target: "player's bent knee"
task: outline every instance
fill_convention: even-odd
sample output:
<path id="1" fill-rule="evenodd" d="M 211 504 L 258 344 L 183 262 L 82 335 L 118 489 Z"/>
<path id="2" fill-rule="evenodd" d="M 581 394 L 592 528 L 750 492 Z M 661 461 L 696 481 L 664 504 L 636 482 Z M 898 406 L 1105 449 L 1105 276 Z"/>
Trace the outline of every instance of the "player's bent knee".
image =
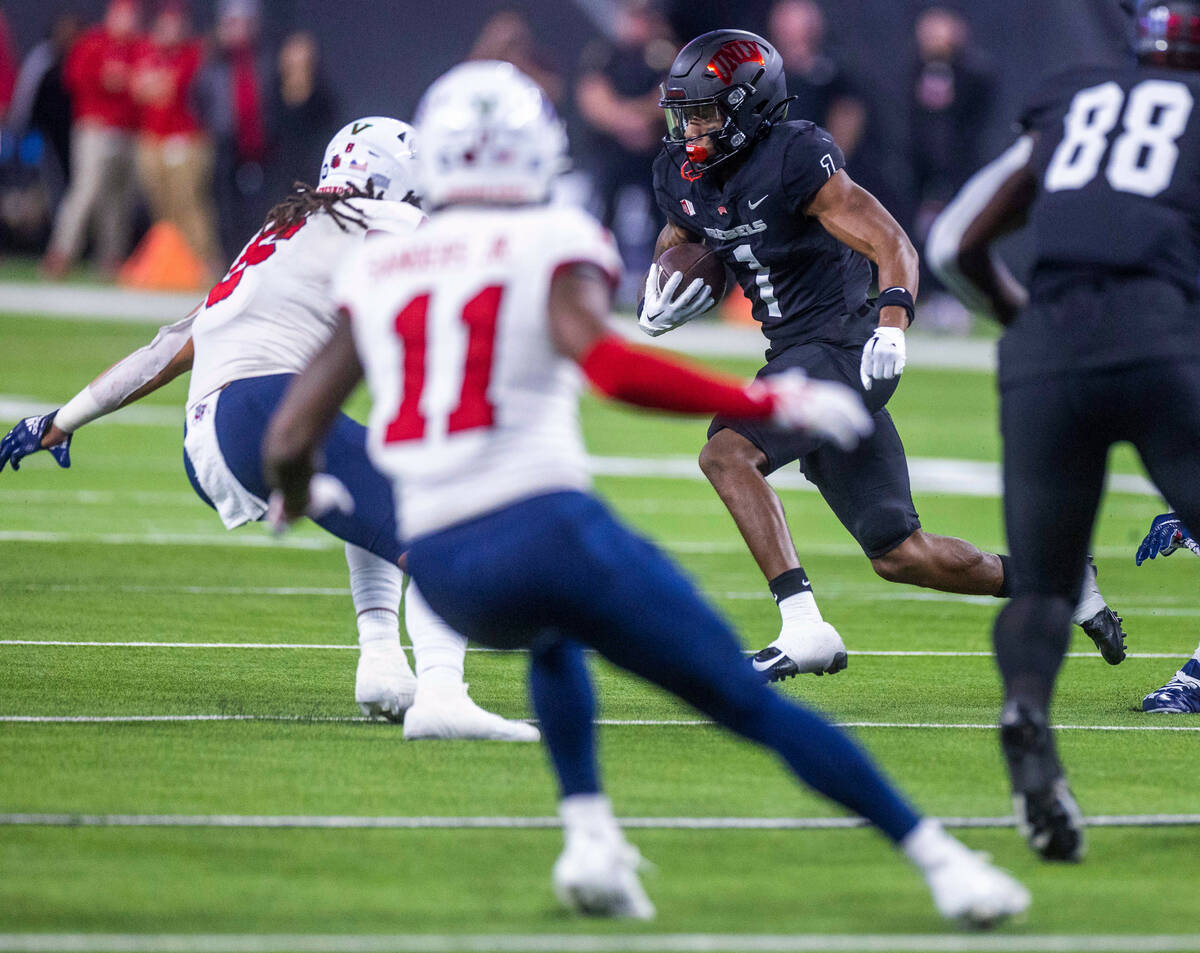
<path id="1" fill-rule="evenodd" d="M 763 459 L 762 451 L 744 438 L 727 430 L 722 430 L 709 439 L 702 449 L 699 456 L 699 466 L 708 479 L 715 482 L 727 476 L 753 470 L 757 471 Z"/>
<path id="2" fill-rule="evenodd" d="M 870 562 L 877 575 L 890 582 L 913 584 L 918 584 L 925 574 L 926 560 L 919 546 L 912 543 L 914 538 L 910 537 L 894 549 L 880 556 L 872 558 Z"/>

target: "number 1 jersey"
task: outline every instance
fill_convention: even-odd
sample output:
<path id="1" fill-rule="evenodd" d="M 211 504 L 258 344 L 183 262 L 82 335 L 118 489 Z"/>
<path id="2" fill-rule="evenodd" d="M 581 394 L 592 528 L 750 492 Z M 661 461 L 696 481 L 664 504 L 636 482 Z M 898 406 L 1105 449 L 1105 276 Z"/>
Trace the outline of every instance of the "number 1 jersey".
<path id="1" fill-rule="evenodd" d="M 540 493 L 590 489 L 590 476 L 578 420 L 579 371 L 574 362 L 558 353 L 551 339 L 547 306 L 551 281 L 558 268 L 575 263 L 593 264 L 615 283 L 621 262 L 608 232 L 582 211 L 555 205 L 502 209 L 455 208 L 437 213 L 413 235 L 370 242 L 348 262 L 335 279 L 334 300 L 348 312 L 372 399 L 369 446 L 374 465 L 395 480 L 401 535 L 410 540 Z"/>
<path id="2" fill-rule="evenodd" d="M 1030 215 L 1035 237 L 1035 269 L 1142 273 L 1171 281 L 1194 296 L 1200 274 L 1200 108 L 1200 77 L 1184 70 L 1100 67 L 1065 72 L 1050 81 L 1027 108 L 1021 124 L 1036 136 L 1031 165 L 1039 179 L 1039 193 Z"/>

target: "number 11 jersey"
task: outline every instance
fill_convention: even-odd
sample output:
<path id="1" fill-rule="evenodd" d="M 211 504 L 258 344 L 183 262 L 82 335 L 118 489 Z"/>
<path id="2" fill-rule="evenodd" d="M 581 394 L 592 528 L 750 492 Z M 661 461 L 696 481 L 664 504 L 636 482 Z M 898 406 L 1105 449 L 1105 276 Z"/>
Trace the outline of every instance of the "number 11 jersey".
<path id="1" fill-rule="evenodd" d="M 335 278 L 334 301 L 348 313 L 372 400 L 369 446 L 373 464 L 394 481 L 401 533 L 409 540 L 545 492 L 590 489 L 590 475 L 577 417 L 581 376 L 575 363 L 557 352 L 550 334 L 548 299 L 552 278 L 562 266 L 591 263 L 615 284 L 622 266 L 610 235 L 583 211 L 567 207 L 529 206 L 513 208 L 457 208 L 435 213 L 425 227 L 410 235 L 367 243 Z"/>

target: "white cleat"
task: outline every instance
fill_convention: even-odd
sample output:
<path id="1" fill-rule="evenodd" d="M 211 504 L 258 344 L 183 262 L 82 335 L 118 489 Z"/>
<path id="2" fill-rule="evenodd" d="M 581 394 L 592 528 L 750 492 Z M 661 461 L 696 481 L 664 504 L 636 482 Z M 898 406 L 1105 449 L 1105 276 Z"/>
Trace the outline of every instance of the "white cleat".
<path id="1" fill-rule="evenodd" d="M 618 833 L 615 837 L 592 832 L 579 831 L 568 834 L 566 846 L 554 865 L 552 877 L 555 894 L 564 906 L 583 915 L 648 920 L 654 917 L 655 909 L 641 885 L 636 871 L 644 863 L 639 852 Z"/>
<path id="2" fill-rule="evenodd" d="M 518 742 L 538 742 L 541 737 L 538 728 L 525 722 L 507 719 L 481 708 L 468 696 L 466 684 L 443 686 L 437 692 L 421 691 L 404 717 L 404 736 L 406 740 L 430 739 L 483 740 Z"/>
<path id="3" fill-rule="evenodd" d="M 409 665 L 402 649 L 397 645 L 385 648 L 375 647 L 364 648 L 360 652 L 356 675 L 355 700 L 366 717 L 371 718 L 381 717 L 394 722 L 400 722 L 409 708 L 414 704 L 417 686 L 417 680 Z"/>
<path id="4" fill-rule="evenodd" d="M 777 639 L 754 656 L 751 663 L 755 671 L 771 682 L 778 681 L 800 674 L 809 673 L 818 675 L 838 673 L 847 667 L 847 650 L 839 634 L 830 623 L 822 622 L 786 626 Z"/>
<path id="5" fill-rule="evenodd" d="M 924 874 L 937 908 L 943 917 L 977 929 L 989 928 L 1008 918 L 1026 912 L 1032 898 L 1027 888 L 1006 872 L 992 865 L 986 855 L 974 852 L 949 837 L 950 844 L 942 861 L 925 869 Z"/>

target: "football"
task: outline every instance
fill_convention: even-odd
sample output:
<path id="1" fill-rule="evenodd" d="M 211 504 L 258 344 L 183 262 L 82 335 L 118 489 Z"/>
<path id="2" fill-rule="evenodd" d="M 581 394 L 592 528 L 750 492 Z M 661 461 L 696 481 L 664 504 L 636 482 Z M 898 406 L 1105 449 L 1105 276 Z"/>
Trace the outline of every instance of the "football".
<path id="1" fill-rule="evenodd" d="M 679 286 L 679 291 L 685 288 L 696 278 L 702 278 L 711 290 L 714 302 L 720 302 L 725 295 L 727 284 L 727 276 L 724 264 L 714 251 L 699 243 L 683 243 L 669 248 L 658 258 L 657 262 L 660 268 L 659 283 L 660 290 L 675 271 L 682 271 L 684 276 Z"/>

